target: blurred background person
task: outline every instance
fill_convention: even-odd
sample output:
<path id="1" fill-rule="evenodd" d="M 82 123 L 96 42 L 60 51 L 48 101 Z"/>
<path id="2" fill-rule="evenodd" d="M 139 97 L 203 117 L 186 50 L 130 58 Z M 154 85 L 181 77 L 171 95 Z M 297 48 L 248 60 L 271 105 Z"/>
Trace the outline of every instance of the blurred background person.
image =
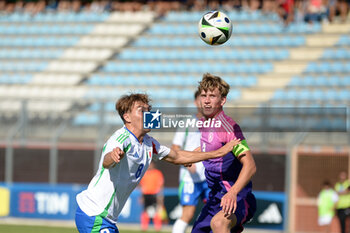
<path id="1" fill-rule="evenodd" d="M 339 8 L 341 22 L 344 23 L 346 22 L 348 14 L 350 2 L 350 0 L 339 0 L 339 5 L 338 10 Z"/>
<path id="2" fill-rule="evenodd" d="M 277 12 L 280 17 L 286 26 L 290 24 L 290 23 L 294 21 L 294 0 L 278 0 Z"/>
<path id="3" fill-rule="evenodd" d="M 323 0 L 310 0 L 308 1 L 307 2 L 307 6 L 306 10 L 305 21 L 309 23 L 313 23 L 317 22 L 319 23 L 323 21 L 324 19 L 327 20 L 326 6 L 324 4 Z"/>
<path id="4" fill-rule="evenodd" d="M 294 22 L 298 24 L 301 24 L 305 22 L 305 16 L 307 9 L 307 2 L 306 2 L 303 0 L 295 0 L 294 9 Z"/>
<path id="5" fill-rule="evenodd" d="M 335 204 L 336 204 L 338 200 L 338 196 L 336 192 L 332 187 L 329 181 L 324 181 L 323 186 L 322 184 L 322 189 L 319 194 L 317 199 L 318 213 L 318 225 L 321 226 L 324 232 L 329 233 L 332 221 L 335 214 Z"/>
<path id="6" fill-rule="evenodd" d="M 329 22 L 333 22 L 334 20 L 335 14 L 336 16 L 337 0 L 324 0 L 324 4 L 325 4 L 327 10 L 327 14 Z"/>
<path id="7" fill-rule="evenodd" d="M 277 11 L 276 8 L 276 4 L 275 0 L 264 0 L 262 4 L 262 12 L 265 14 L 269 14 L 273 13 Z"/>
<path id="8" fill-rule="evenodd" d="M 350 184 L 349 180 L 345 171 L 342 171 L 339 175 L 339 180 L 335 185 L 335 190 L 337 193 L 339 197 L 339 199 L 336 206 L 336 211 L 337 215 L 340 225 L 341 229 L 341 233 L 345 233 L 346 231 L 346 221 L 348 217 L 350 214 L 350 191 L 349 193 Z"/>
<path id="9" fill-rule="evenodd" d="M 160 231 L 162 227 L 162 223 L 163 205 L 164 207 L 163 201 L 163 197 L 164 177 L 161 171 L 157 169 L 155 164 L 156 163 L 152 162 L 149 167 L 141 181 L 140 184 L 142 195 L 142 200 L 144 207 L 144 209 L 141 215 L 141 228 L 144 232 L 148 229 L 150 220 L 152 219 L 154 226 L 157 231 Z"/>
<path id="10" fill-rule="evenodd" d="M 206 200 L 210 190 L 209 190 L 204 173 L 205 169 L 202 162 L 198 162 L 189 167 L 182 166 L 180 167 L 179 182 L 179 195 L 180 203 L 182 207 L 182 214 L 180 218 L 174 223 L 172 233 L 184 233 L 187 227 L 191 221 L 195 213 L 196 207 L 198 203 L 199 199 Z M 190 132 L 189 128 L 186 128 L 185 132 L 181 131 L 176 131 L 173 141 L 172 149 L 177 150 L 184 149 L 192 151 L 193 150 L 200 146 L 200 139 L 201 135 L 199 131 Z M 199 98 L 200 94 L 198 90 L 194 93 L 195 104 L 197 111 L 196 118 L 200 119 L 202 116 L 199 109 Z"/>

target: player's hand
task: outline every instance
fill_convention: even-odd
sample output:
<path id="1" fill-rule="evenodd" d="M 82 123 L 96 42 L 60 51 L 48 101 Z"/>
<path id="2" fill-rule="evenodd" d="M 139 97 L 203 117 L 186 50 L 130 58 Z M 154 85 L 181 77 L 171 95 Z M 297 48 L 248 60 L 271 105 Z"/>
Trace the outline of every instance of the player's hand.
<path id="1" fill-rule="evenodd" d="M 223 196 L 221 200 L 220 207 L 222 207 L 222 211 L 224 212 L 225 216 L 229 216 L 234 213 L 235 213 L 237 206 L 237 195 L 229 191 Z"/>
<path id="2" fill-rule="evenodd" d="M 111 154 L 111 157 L 116 164 L 118 164 L 124 156 L 124 151 L 122 150 L 118 147 L 114 148 Z"/>
<path id="3" fill-rule="evenodd" d="M 224 146 L 219 149 L 220 153 L 221 151 L 223 155 L 224 155 L 232 151 L 234 147 L 235 146 L 239 144 L 240 143 L 241 143 L 240 139 L 234 139 L 232 140 L 224 145 Z"/>

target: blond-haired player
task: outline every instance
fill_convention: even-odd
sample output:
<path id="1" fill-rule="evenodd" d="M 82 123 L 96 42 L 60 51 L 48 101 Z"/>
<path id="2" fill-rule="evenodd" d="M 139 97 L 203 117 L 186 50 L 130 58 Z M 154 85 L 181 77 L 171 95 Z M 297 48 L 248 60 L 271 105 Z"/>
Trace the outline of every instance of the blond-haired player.
<path id="1" fill-rule="evenodd" d="M 214 151 L 234 139 L 238 139 L 242 142 L 224 156 L 203 161 L 207 183 L 210 189 L 209 198 L 201 213 L 193 227 L 192 232 L 196 233 L 205 232 L 224 233 L 233 232 L 237 233 L 243 231 L 243 224 L 253 217 L 256 209 L 256 201 L 252 191 L 251 177 L 256 173 L 256 166 L 251 152 L 239 126 L 233 119 L 224 113 L 223 107 L 226 102 L 230 87 L 224 80 L 217 76 L 207 73 L 205 73 L 197 89 L 200 93 L 200 101 L 203 119 L 221 123 L 221 127 L 217 128 L 201 128 L 201 152 L 207 152 Z"/>

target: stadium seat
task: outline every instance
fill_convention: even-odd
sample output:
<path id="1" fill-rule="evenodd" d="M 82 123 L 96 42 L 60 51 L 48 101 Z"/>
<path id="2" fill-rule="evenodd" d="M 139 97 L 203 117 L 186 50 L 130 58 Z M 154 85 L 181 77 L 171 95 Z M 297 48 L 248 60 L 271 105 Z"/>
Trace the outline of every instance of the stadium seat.
<path id="1" fill-rule="evenodd" d="M 338 46 L 349 46 L 350 44 L 350 36 L 346 35 L 343 35 L 343 37 L 342 35 L 337 43 Z"/>

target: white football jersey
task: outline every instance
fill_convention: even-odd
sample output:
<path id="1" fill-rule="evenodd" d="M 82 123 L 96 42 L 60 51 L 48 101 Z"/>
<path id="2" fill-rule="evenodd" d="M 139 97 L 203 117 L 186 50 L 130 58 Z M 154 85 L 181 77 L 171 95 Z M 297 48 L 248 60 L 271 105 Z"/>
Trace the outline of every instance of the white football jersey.
<path id="1" fill-rule="evenodd" d="M 199 131 L 195 132 L 189 132 L 187 128 L 185 132 L 181 131 L 177 131 L 173 139 L 173 144 L 180 146 L 183 150 L 192 151 L 196 149 L 196 148 L 200 146 L 200 142 L 201 134 Z M 189 170 L 185 167 L 181 165 L 180 169 L 179 178 L 180 181 L 191 182 L 197 183 L 198 182 L 202 182 L 206 180 L 204 172 L 205 172 L 205 168 L 202 162 L 197 162 L 196 164 L 195 162 L 196 168 L 196 173 L 190 173 Z"/>
<path id="2" fill-rule="evenodd" d="M 160 160 L 169 154 L 170 148 L 161 145 L 153 138 L 146 134 L 143 139 L 143 143 L 141 145 L 134 134 L 132 134 L 125 126 L 116 131 L 108 140 L 104 146 L 99 164 L 99 168 L 96 174 L 90 182 L 87 189 L 78 194 L 76 198 L 79 206 L 88 216 L 103 216 L 115 224 L 120 213 L 132 191 L 136 188 L 149 166 L 152 160 Z M 123 159 L 117 164 L 112 165 L 109 169 L 103 168 L 103 160 L 105 155 L 110 152 L 117 146 L 125 152 Z"/>

